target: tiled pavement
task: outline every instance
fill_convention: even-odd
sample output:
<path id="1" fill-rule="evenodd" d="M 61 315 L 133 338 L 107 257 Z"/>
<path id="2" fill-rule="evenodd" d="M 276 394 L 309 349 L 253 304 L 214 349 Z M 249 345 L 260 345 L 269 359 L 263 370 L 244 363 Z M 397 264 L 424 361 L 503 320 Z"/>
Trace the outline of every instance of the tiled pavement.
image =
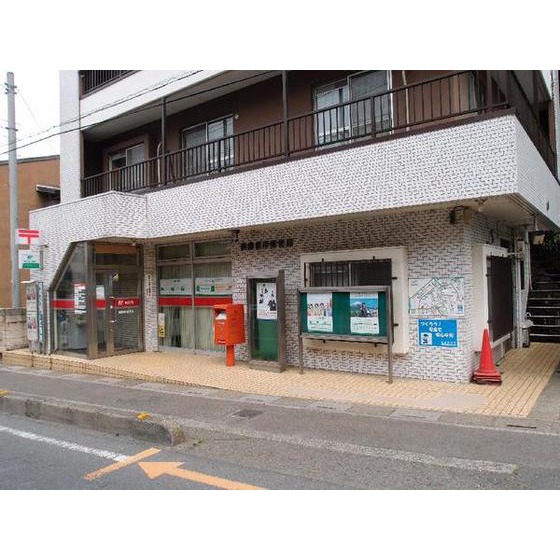
<path id="1" fill-rule="evenodd" d="M 149 352 L 124 355 L 90 361 L 72 357 L 31 355 L 26 349 L 4 353 L 3 359 L 6 364 L 25 365 L 60 371 L 88 373 L 112 377 L 124 377 L 185 385 L 208 387 L 257 395 L 332 401 L 343 403 L 373 405 L 497 416 L 528 417 L 541 393 L 560 362 L 560 344 L 533 343 L 530 348 L 511 350 L 499 367 L 503 381 L 502 385 L 460 384 L 397 378 L 390 385 L 384 376 L 353 374 L 320 370 L 305 370 L 302 376 L 296 368 L 290 368 L 281 374 L 252 369 L 242 362 L 230 368 L 224 366 L 224 357 L 212 357 L 176 352 Z"/>

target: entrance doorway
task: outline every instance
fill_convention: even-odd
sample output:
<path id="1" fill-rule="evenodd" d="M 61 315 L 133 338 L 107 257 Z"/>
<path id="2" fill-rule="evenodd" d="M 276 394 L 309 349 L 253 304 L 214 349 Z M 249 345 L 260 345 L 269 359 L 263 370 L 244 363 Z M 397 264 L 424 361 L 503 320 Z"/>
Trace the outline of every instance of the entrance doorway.
<path id="1" fill-rule="evenodd" d="M 512 262 L 508 257 L 490 256 L 487 259 L 488 301 L 488 317 L 489 333 L 491 341 L 494 342 L 501 339 L 513 331 L 513 301 L 514 297 L 513 288 Z"/>
<path id="2" fill-rule="evenodd" d="M 143 350 L 142 289 L 142 250 L 138 245 L 98 242 L 79 242 L 72 246 L 55 277 L 50 299 L 52 318 L 52 347 L 55 352 L 84 355 L 92 359 Z"/>
<path id="3" fill-rule="evenodd" d="M 117 269 L 112 270 L 95 270 L 96 300 L 97 344 L 97 357 L 109 356 L 125 352 L 134 351 L 140 349 L 141 317 L 141 312 L 139 292 L 139 275 L 137 270 L 121 271 Z"/>

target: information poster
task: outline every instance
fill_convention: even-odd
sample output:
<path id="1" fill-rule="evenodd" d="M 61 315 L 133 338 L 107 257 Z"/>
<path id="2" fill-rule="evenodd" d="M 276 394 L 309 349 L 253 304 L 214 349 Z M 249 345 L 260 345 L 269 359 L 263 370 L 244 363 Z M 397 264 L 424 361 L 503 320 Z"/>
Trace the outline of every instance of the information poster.
<path id="1" fill-rule="evenodd" d="M 379 335 L 379 301 L 377 293 L 350 293 L 350 330 L 352 334 Z"/>
<path id="2" fill-rule="evenodd" d="M 458 348 L 457 319 L 448 319 L 444 320 L 434 319 L 418 319 L 419 346 L 433 346 L 454 348 Z"/>
<path id="3" fill-rule="evenodd" d="M 74 310 L 76 314 L 82 314 L 86 313 L 86 284 L 82 283 L 74 283 Z"/>
<path id="4" fill-rule="evenodd" d="M 26 288 L 26 313 L 27 333 L 27 337 L 30 342 L 35 342 L 39 340 L 38 310 L 37 291 L 35 284 L 29 284 Z"/>
<path id="5" fill-rule="evenodd" d="M 256 284 L 256 302 L 257 320 L 277 320 L 277 303 L 276 282 L 259 283 Z"/>
<path id="6" fill-rule="evenodd" d="M 160 295 L 192 295 L 192 278 L 172 278 L 170 279 L 160 279 L 159 286 L 160 291 Z"/>
<path id="7" fill-rule="evenodd" d="M 195 295 L 231 295 L 232 291 L 232 277 L 199 277 L 195 279 Z"/>
<path id="8" fill-rule="evenodd" d="M 165 333 L 165 313 L 158 313 L 158 337 L 163 338 L 166 336 Z"/>
<path id="9" fill-rule="evenodd" d="M 308 331 L 333 333 L 332 303 L 332 293 L 307 293 L 307 325 Z"/>

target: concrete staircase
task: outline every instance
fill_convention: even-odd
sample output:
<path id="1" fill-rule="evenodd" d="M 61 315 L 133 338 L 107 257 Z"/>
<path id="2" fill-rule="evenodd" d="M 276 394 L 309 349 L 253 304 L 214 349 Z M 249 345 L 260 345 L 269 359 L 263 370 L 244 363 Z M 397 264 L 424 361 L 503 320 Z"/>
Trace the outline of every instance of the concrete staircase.
<path id="1" fill-rule="evenodd" d="M 551 342 L 560 343 L 560 247 L 555 243 L 545 243 L 545 245 L 532 247 L 531 259 L 532 265 L 532 282 L 528 302 L 527 310 L 534 325 L 531 329 L 530 336 L 531 342 Z"/>

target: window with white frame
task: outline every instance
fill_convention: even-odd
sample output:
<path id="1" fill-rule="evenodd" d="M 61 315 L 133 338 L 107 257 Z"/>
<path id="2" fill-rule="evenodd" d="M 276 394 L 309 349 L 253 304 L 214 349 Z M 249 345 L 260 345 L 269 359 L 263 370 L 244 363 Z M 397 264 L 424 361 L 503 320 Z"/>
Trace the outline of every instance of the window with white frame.
<path id="1" fill-rule="evenodd" d="M 182 144 L 186 151 L 185 163 L 187 176 L 194 176 L 225 169 L 234 165 L 234 140 L 231 136 L 233 135 L 233 117 L 230 116 L 199 124 L 185 129 L 182 134 Z"/>
<path id="2" fill-rule="evenodd" d="M 390 94 L 382 95 L 390 89 L 390 71 L 379 70 L 352 74 L 346 78 L 321 85 L 315 88 L 314 97 L 314 105 L 315 111 L 321 111 L 315 114 L 315 126 L 316 142 L 319 146 L 342 142 L 349 139 L 371 134 L 373 130 L 372 115 L 372 106 L 374 106 L 375 122 L 375 130 L 381 132 L 391 130 L 392 116 L 392 102 Z M 376 96 L 372 102 L 372 96 Z"/>

